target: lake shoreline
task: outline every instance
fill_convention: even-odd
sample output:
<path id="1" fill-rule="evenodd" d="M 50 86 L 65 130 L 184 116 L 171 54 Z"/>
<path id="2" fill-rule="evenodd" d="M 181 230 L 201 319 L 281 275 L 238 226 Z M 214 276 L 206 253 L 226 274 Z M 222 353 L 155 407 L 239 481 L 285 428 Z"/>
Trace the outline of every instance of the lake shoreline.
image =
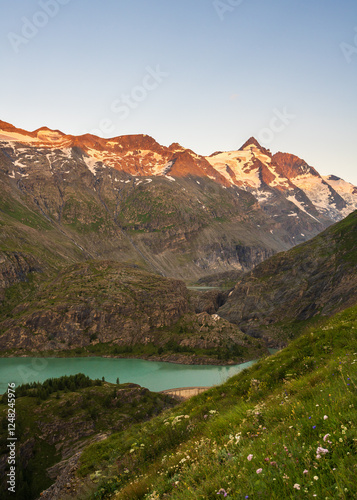
<path id="1" fill-rule="evenodd" d="M 73 375 L 82 373 L 93 380 L 99 379 L 113 384 L 134 383 L 155 392 L 177 388 L 192 387 L 206 387 L 223 383 L 227 378 L 252 365 L 254 361 L 232 365 L 191 365 L 139 359 L 106 358 L 98 357 L 60 358 L 49 358 L 21 357 L 3 358 L 0 362 L 0 393 L 5 391 L 9 382 L 18 385 L 35 382 L 43 382 L 47 379 Z"/>
<path id="2" fill-rule="evenodd" d="M 213 358 L 190 355 L 178 354 L 160 355 L 140 355 L 136 354 L 132 356 L 125 354 L 114 354 L 101 355 L 93 353 L 84 354 L 74 353 L 72 355 L 66 356 L 69 352 L 56 353 L 51 351 L 49 352 L 34 352 L 23 354 L 15 354 L 1 355 L 0 359 L 27 358 L 50 358 L 61 359 L 84 358 L 95 358 L 93 357 L 109 359 L 139 359 L 147 361 L 162 362 L 195 366 L 233 366 L 256 360 L 256 358 L 251 359 L 243 358 L 232 360 L 218 360 Z"/>

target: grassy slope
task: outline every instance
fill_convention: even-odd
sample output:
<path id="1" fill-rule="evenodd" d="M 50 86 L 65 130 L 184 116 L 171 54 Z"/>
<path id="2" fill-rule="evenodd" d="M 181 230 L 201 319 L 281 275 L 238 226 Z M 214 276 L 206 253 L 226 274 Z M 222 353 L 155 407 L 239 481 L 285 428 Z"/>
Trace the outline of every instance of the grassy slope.
<path id="1" fill-rule="evenodd" d="M 50 222 L 34 209 L 27 206 L 25 200 L 12 197 L 4 188 L 0 202 L 0 226 L 1 230 L 0 239 L 0 251 L 11 251 L 22 252 L 30 255 L 40 262 L 45 263 L 47 268 L 58 268 L 66 264 L 83 260 L 86 256 L 71 239 L 64 237 L 63 233 L 52 223 Z"/>
<path id="2" fill-rule="evenodd" d="M 33 499 L 38 497 L 42 490 L 49 487 L 54 481 L 46 474 L 46 469 L 61 461 L 63 453 L 67 459 L 90 439 L 102 433 L 110 433 L 146 419 L 153 415 L 157 415 L 163 408 L 172 406 L 176 403 L 168 396 L 151 392 L 134 384 L 123 384 L 119 385 L 99 382 L 99 384 L 89 387 L 57 391 L 53 393 L 44 400 L 29 395 L 16 397 L 16 435 L 18 439 L 17 455 L 17 494 L 9 497 L 16 499 Z M 0 457 L 7 453 L 7 401 L 0 400 Z M 0 474 L 0 498 L 7 498 L 2 486 L 3 479 Z"/>
<path id="3" fill-rule="evenodd" d="M 256 498 L 280 499 L 285 498 L 306 498 L 351 499 L 357 496 L 356 469 L 357 434 L 355 424 L 355 410 L 357 403 L 357 305 L 325 321 L 323 326 L 313 328 L 294 341 L 282 351 L 257 363 L 251 368 L 232 378 L 223 385 L 212 389 L 147 423 L 117 434 L 102 443 L 90 446 L 83 455 L 80 473 L 85 476 L 98 470 L 109 478 L 98 487 L 93 498 L 138 499 L 153 499 L 169 498 L 179 500 L 220 498 L 217 494 L 223 488 L 231 499 Z M 329 450 L 318 459 L 316 451 L 319 446 Z M 250 454 L 254 455 L 250 462 L 247 458 Z"/>

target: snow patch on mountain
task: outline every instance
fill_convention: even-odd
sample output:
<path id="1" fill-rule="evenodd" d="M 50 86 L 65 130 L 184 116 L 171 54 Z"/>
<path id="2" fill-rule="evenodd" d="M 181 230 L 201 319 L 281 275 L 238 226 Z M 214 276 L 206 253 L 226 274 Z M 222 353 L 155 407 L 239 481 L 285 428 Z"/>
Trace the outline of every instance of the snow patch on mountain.
<path id="1" fill-rule="evenodd" d="M 331 193 L 329 186 L 324 183 L 321 177 L 309 176 L 299 176 L 294 178 L 294 184 L 306 193 L 309 198 L 318 210 L 324 212 L 330 203 Z"/>
<path id="2" fill-rule="evenodd" d="M 299 202 L 294 195 L 290 195 L 286 197 L 288 201 L 289 201 L 295 204 L 300 210 L 304 212 L 312 218 L 318 222 L 319 222 L 317 218 L 312 215 L 307 211 L 305 205 L 304 207 L 303 203 Z"/>
<path id="3" fill-rule="evenodd" d="M 39 130 L 37 133 L 37 137 L 41 140 L 43 140 L 53 142 L 61 142 L 63 138 L 63 135 L 56 131 L 48 130 Z"/>
<path id="4" fill-rule="evenodd" d="M 283 176 L 278 172 L 277 173 L 276 166 L 273 164 L 269 165 L 267 165 L 268 170 L 275 176 L 274 180 L 269 183 L 270 186 L 274 187 L 289 188 L 290 184 L 287 178 Z"/>
<path id="5" fill-rule="evenodd" d="M 152 170 L 153 175 L 162 175 L 167 176 L 175 162 L 174 160 L 171 160 L 164 165 L 165 166 L 160 165 L 156 165 Z"/>
<path id="6" fill-rule="evenodd" d="M 96 170 L 95 165 L 99 162 L 93 157 L 84 157 L 83 159 L 86 165 L 93 175 L 96 175 Z"/>
<path id="7" fill-rule="evenodd" d="M 206 157 L 206 160 L 223 176 L 232 184 L 241 186 L 245 188 L 259 189 L 261 186 L 261 182 L 259 174 L 259 167 L 254 168 L 252 160 L 253 154 L 249 151 L 231 151 L 229 152 L 219 153 L 213 156 Z M 234 175 L 234 178 L 231 173 L 231 171 Z M 239 184 L 236 183 L 238 179 Z"/>
<path id="8" fill-rule="evenodd" d="M 33 137 L 16 132 L 6 131 L 0 131 L 0 140 L 8 141 L 12 141 L 24 143 L 29 143 L 38 142 L 37 138 L 33 138 Z"/>
<path id="9" fill-rule="evenodd" d="M 323 176 L 324 181 L 328 183 L 347 203 L 347 208 L 343 212 L 347 215 L 352 211 L 357 209 L 357 188 L 352 184 L 338 177 L 333 175 Z"/>
<path id="10" fill-rule="evenodd" d="M 15 162 L 14 160 L 14 165 L 20 168 L 27 168 L 28 166 L 28 165 L 21 163 L 20 160 L 16 160 Z"/>

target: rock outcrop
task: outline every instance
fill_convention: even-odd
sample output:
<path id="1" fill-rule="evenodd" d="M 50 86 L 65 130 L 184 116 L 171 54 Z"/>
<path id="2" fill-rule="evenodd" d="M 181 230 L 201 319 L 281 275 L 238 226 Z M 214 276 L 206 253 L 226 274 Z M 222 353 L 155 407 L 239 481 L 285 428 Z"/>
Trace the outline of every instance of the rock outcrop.
<path id="1" fill-rule="evenodd" d="M 265 346 L 250 340 L 234 325 L 216 315 L 203 312 L 197 313 L 198 309 L 183 282 L 148 273 L 138 268 L 109 261 L 92 261 L 88 263 L 73 265 L 53 275 L 51 279 L 43 280 L 34 291 L 14 307 L 0 323 L 0 350 L 9 354 L 22 355 L 31 352 L 50 352 L 55 353 L 77 349 L 79 354 L 131 355 L 180 362 L 184 356 L 187 364 L 223 363 L 234 360 L 238 362 L 253 359 L 265 353 Z M 218 308 L 222 299 L 216 298 Z M 149 350 L 145 350 L 145 346 L 151 346 Z"/>

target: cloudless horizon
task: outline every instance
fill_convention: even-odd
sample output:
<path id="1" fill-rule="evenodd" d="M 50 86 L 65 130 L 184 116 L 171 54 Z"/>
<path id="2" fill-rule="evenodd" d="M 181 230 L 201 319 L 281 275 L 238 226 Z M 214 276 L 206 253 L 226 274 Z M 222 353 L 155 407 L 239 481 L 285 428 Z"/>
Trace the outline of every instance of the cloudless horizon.
<path id="1" fill-rule="evenodd" d="M 343 0 L 338 3 L 332 0 L 198 0 L 193 1 L 135 0 L 88 2 L 81 0 L 19 0 L 3 4 L 0 25 L 2 67 L 0 119 L 31 131 L 43 126 L 76 135 L 91 133 L 104 137 L 132 134 L 148 134 L 166 147 L 175 141 L 199 154 L 208 155 L 215 151 L 238 149 L 251 135 L 272 152 L 282 151 L 298 155 L 323 175 L 335 174 L 357 185 L 357 158 L 355 152 L 357 129 L 356 83 L 357 71 L 357 1 Z"/>

